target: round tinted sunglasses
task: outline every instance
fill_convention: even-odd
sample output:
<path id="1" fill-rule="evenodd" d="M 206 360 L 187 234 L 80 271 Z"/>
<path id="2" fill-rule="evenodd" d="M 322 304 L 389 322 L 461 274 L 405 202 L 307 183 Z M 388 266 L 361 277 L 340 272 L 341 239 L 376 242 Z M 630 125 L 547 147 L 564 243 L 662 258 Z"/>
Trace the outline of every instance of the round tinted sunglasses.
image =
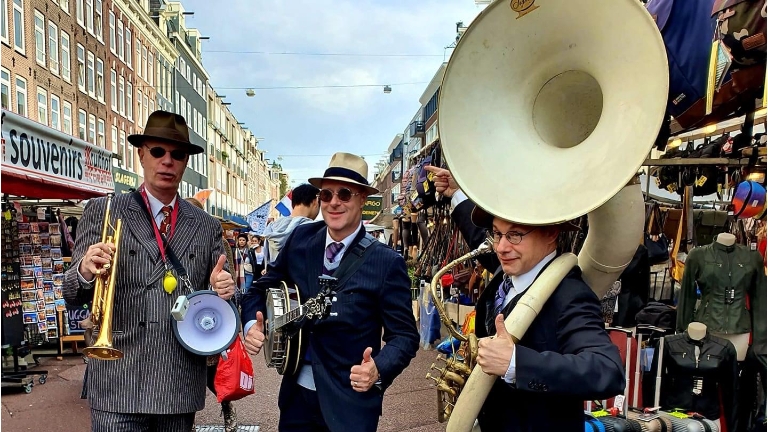
<path id="1" fill-rule="evenodd" d="M 352 198 L 352 197 L 361 194 L 356 192 L 354 194 L 349 188 L 342 188 L 335 192 L 329 189 L 322 189 L 318 194 L 320 201 L 328 203 L 332 201 L 334 195 L 338 196 L 339 200 L 343 202 L 349 202 Z"/>
<path id="2" fill-rule="evenodd" d="M 170 151 L 170 156 L 171 154 L 172 159 L 179 161 L 184 161 L 187 155 L 186 151 L 179 149 L 175 149 Z M 162 158 L 166 154 L 167 150 L 161 147 L 153 147 L 149 149 L 149 153 L 155 158 Z"/>

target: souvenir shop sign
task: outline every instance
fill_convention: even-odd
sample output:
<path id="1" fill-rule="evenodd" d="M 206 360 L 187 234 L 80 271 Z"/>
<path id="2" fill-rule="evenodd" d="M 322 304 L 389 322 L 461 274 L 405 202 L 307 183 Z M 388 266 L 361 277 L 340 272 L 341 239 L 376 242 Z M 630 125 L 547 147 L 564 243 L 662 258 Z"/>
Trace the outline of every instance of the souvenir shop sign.
<path id="1" fill-rule="evenodd" d="M 382 201 L 382 196 L 369 196 L 367 198 L 362 211 L 362 220 L 366 221 L 371 220 L 381 211 Z"/>
<path id="2" fill-rule="evenodd" d="M 112 167 L 112 153 L 11 112 L 2 109 L 2 192 L 14 195 L 38 198 L 85 199 L 106 195 L 114 190 Z"/>

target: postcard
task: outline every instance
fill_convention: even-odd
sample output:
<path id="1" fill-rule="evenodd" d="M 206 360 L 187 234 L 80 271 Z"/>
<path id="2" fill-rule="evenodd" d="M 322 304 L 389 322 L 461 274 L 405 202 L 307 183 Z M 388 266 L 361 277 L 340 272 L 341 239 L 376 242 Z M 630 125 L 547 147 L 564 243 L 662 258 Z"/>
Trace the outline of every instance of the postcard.
<path id="1" fill-rule="evenodd" d="M 60 224 L 56 223 L 51 223 L 49 226 L 49 230 L 50 234 L 60 234 Z"/>
<path id="2" fill-rule="evenodd" d="M 47 335 L 47 326 L 45 321 L 44 320 L 42 321 L 39 320 L 37 323 L 39 333 L 43 333 Z"/>
<path id="3" fill-rule="evenodd" d="M 37 314 L 36 312 L 32 312 L 28 313 L 24 312 L 26 313 L 23 313 L 23 320 L 24 324 L 32 324 L 37 322 Z"/>
<path id="4" fill-rule="evenodd" d="M 31 290 L 35 289 L 35 282 L 33 278 L 22 278 L 21 281 L 21 289 L 24 290 Z"/>
<path id="5" fill-rule="evenodd" d="M 53 247 L 60 247 L 61 245 L 61 235 L 51 235 L 48 240 L 48 244 L 49 244 Z"/>
<path id="6" fill-rule="evenodd" d="M 61 260 L 62 258 L 62 253 L 60 248 L 56 247 L 53 247 L 50 249 L 51 257 L 54 261 Z"/>
<path id="7" fill-rule="evenodd" d="M 50 339 L 54 339 L 59 337 L 57 328 L 48 328 L 47 331 L 47 337 Z"/>
<path id="8" fill-rule="evenodd" d="M 44 297 L 45 303 L 53 303 L 55 300 L 55 296 L 53 291 L 45 291 L 44 293 Z"/>

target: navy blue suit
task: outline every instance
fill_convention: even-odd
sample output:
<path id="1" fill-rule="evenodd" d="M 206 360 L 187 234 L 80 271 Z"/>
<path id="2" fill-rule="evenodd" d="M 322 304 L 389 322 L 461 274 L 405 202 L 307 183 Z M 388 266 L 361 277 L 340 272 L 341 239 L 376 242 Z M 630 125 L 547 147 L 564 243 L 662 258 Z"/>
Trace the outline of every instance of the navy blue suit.
<path id="1" fill-rule="evenodd" d="M 312 367 L 318 398 L 324 420 L 332 432 L 353 431 L 375 431 L 381 414 L 383 392 L 408 365 L 418 350 L 419 337 L 412 309 L 410 281 L 404 259 L 394 251 L 379 242 L 374 242 L 366 252 L 362 264 L 338 290 L 331 310 L 337 314 L 305 327 L 305 340 L 311 347 Z M 295 228 L 274 264 L 269 266 L 267 273 L 254 283 L 242 300 L 243 323 L 255 319 L 257 310 L 266 314 L 266 289 L 278 286 L 279 281 L 297 285 L 303 302 L 319 293 L 318 278 L 322 273 L 327 228 L 323 221 L 300 225 Z M 382 388 L 372 387 L 368 392 L 358 393 L 351 388 L 350 368 L 361 363 L 366 347 L 373 347 L 372 357 L 379 371 Z M 297 390 L 296 375 L 283 377 L 278 403 L 282 411 L 291 400 L 292 392 Z M 342 261 L 356 257 L 348 251 L 365 236 L 365 230 L 361 229 L 343 256 Z"/>
<path id="2" fill-rule="evenodd" d="M 515 384 L 508 384 L 502 379 L 497 379 L 478 417 L 482 432 L 531 431 L 579 431 L 584 430 L 583 401 L 603 399 L 624 393 L 625 381 L 623 367 L 618 349 L 610 340 L 605 330 L 598 298 L 582 279 L 580 268 L 574 267 L 558 286 L 515 348 L 516 374 Z M 494 297 L 504 274 L 499 271 L 479 297 L 476 307 L 476 334 L 479 338 L 495 335 Z M 472 248 L 478 247 L 484 236 L 483 230 L 472 224 L 470 217 L 474 204 L 467 199 L 454 209 L 452 216 Z M 506 318 L 523 294 L 519 294 L 501 311 Z"/>

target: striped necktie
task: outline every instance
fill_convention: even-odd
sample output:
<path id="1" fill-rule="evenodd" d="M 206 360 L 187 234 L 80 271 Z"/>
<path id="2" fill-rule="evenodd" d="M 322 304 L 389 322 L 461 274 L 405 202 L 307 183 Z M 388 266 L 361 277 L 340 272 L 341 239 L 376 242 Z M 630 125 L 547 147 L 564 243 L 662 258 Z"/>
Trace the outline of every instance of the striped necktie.
<path id="1" fill-rule="evenodd" d="M 327 264 L 332 263 L 338 254 L 343 248 L 343 242 L 332 242 L 326 247 L 325 254 L 326 261 L 324 262 L 323 274 L 331 276 L 333 274 L 337 266 L 333 266 L 333 268 L 329 268 Z"/>
<path id="2" fill-rule="evenodd" d="M 494 318 L 502 311 L 505 299 L 510 290 L 513 286 L 512 280 L 508 276 L 504 276 L 504 278 L 497 291 L 494 302 Z"/>
<path id="3" fill-rule="evenodd" d="M 171 221 L 171 217 L 172 207 L 170 206 L 163 206 L 161 210 L 163 217 L 159 229 L 160 233 L 167 239 L 169 238 L 170 234 Z"/>

